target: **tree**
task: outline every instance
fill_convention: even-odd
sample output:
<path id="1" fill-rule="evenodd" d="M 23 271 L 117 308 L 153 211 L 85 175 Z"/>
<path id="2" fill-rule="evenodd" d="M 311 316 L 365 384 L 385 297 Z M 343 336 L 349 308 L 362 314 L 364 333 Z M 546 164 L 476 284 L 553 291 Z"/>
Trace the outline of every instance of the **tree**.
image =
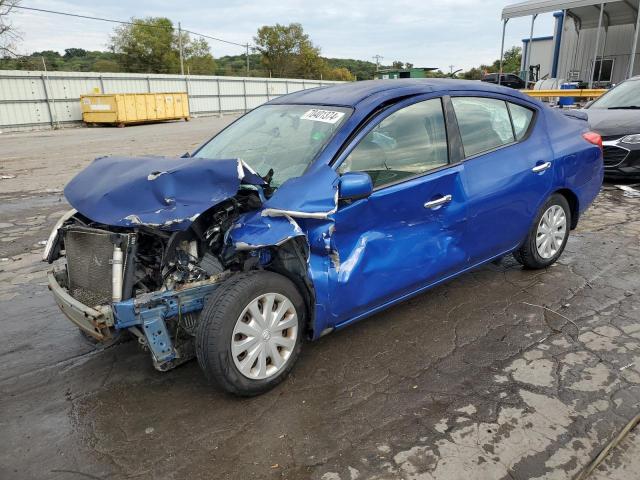
<path id="1" fill-rule="evenodd" d="M 0 0 L 0 56 L 15 56 L 15 51 L 16 43 L 20 37 L 19 33 L 12 24 L 8 17 L 21 0 Z"/>
<path id="2" fill-rule="evenodd" d="M 185 65 L 185 74 L 188 68 L 189 74 L 204 75 L 214 75 L 216 68 L 216 64 L 209 47 L 208 43 L 202 38 L 200 38 L 192 41 L 188 34 L 183 33 L 183 53 Z"/>
<path id="3" fill-rule="evenodd" d="M 149 73 L 174 73 L 179 71 L 179 55 L 174 48 L 174 37 L 173 24 L 169 19 L 160 17 L 149 17 L 142 19 L 131 18 L 131 24 L 123 25 L 115 28 L 114 33 L 111 37 L 110 49 L 117 54 L 123 70 L 128 72 Z"/>
<path id="4" fill-rule="evenodd" d="M 347 68 L 341 67 L 339 68 L 328 69 L 324 74 L 323 78 L 328 80 L 347 81 L 354 81 L 354 76 Z"/>
<path id="5" fill-rule="evenodd" d="M 393 61 L 392 66 L 393 69 L 404 69 L 404 63 L 401 61 Z"/>
<path id="6" fill-rule="evenodd" d="M 98 72 L 106 72 L 115 73 L 120 72 L 120 66 L 117 61 L 113 60 L 103 59 L 97 59 L 91 68 L 91 71 Z"/>
<path id="7" fill-rule="evenodd" d="M 264 26 L 258 29 L 257 34 L 254 38 L 255 48 L 261 55 L 261 62 L 270 73 L 274 77 L 299 76 L 306 78 L 318 78 L 324 67 L 324 62 L 320 56 L 320 49 L 313 45 L 308 35 L 304 33 L 302 25 L 298 23 L 293 23 L 286 25 Z"/>
<path id="8" fill-rule="evenodd" d="M 215 70 L 215 62 L 207 42 L 202 38 L 194 40 L 185 32 L 178 33 L 169 19 L 161 17 L 148 17 L 143 19 L 131 18 L 131 24 L 116 27 L 111 38 L 110 50 L 116 54 L 121 70 L 128 72 L 149 73 L 180 73 L 180 43 L 182 46 L 185 70 L 193 74 L 213 74 Z"/>
<path id="9" fill-rule="evenodd" d="M 86 57 L 88 53 L 87 51 L 81 48 L 67 48 L 62 58 L 69 59 L 77 57 Z"/>
<path id="10" fill-rule="evenodd" d="M 522 55 L 522 47 L 513 46 L 504 53 L 503 66 L 503 72 L 512 73 L 519 73 L 521 67 Z M 499 71 L 500 65 L 499 59 L 493 64 L 493 68 L 496 72 Z"/>

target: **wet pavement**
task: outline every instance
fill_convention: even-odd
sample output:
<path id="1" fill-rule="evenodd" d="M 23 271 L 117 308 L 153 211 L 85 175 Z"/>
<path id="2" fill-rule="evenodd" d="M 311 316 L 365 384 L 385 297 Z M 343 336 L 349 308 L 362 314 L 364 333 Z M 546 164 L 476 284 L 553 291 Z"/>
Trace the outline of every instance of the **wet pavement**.
<path id="1" fill-rule="evenodd" d="M 371 479 L 572 479 L 640 409 L 640 199 L 628 198 L 612 186 L 607 186 L 571 237 L 561 261 L 545 271 L 525 271 L 510 258 L 478 269 L 365 321 L 306 345 L 292 376 L 272 392 L 252 400 L 226 396 L 207 384 L 195 361 L 163 374 L 154 370 L 147 355 L 132 342 L 95 350 L 59 312 L 46 288 L 45 265 L 38 260 L 52 224 L 67 207 L 60 190 L 73 172 L 101 153 L 175 154 L 191 148 L 230 118 L 117 129 L 85 129 L 0 136 L 0 150 L 11 158 L 0 170 L 18 177 L 0 181 L 0 360 L 0 479 L 121 479 L 246 478 L 340 480 Z M 640 471 L 640 434 L 632 433 L 591 478 L 637 479 Z M 106 143 L 115 147 L 106 153 L 99 149 Z M 63 149 L 74 161 L 64 161 Z M 52 165 L 47 152 L 56 152 Z"/>

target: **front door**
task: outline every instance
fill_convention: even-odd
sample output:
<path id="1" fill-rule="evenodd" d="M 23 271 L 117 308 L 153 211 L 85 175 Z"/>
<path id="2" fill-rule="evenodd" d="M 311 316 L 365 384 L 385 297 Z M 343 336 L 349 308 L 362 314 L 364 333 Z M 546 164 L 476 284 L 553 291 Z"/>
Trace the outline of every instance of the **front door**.
<path id="1" fill-rule="evenodd" d="M 375 190 L 369 198 L 358 200 L 348 205 L 340 205 L 334 217 L 335 229 L 331 237 L 332 259 L 329 275 L 330 287 L 330 306 L 335 326 L 351 322 L 465 268 L 467 261 L 464 240 L 467 209 L 463 178 L 463 164 L 450 162 L 445 118 L 441 98 L 436 98 L 397 106 L 374 121 L 354 140 L 355 148 L 345 152 L 345 160 L 338 166 L 338 172 L 363 171 L 371 175 Z"/>

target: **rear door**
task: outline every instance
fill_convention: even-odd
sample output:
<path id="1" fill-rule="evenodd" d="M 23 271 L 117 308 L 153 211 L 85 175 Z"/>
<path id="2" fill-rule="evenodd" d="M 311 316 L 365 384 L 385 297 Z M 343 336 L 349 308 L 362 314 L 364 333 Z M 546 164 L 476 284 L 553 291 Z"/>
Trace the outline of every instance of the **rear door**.
<path id="1" fill-rule="evenodd" d="M 467 215 L 466 197 L 463 186 L 463 165 L 457 156 L 450 155 L 447 140 L 448 130 L 441 97 L 421 101 L 411 100 L 380 115 L 355 139 L 339 160 L 338 173 L 353 171 L 367 172 L 373 180 L 375 190 L 370 197 L 347 204 L 341 204 L 334 216 L 335 229 L 331 237 L 332 265 L 329 271 L 331 309 L 335 324 L 339 325 L 358 318 L 465 268 L 467 261 L 464 240 Z"/>
<path id="2" fill-rule="evenodd" d="M 468 246 L 471 264 L 476 264 L 508 252 L 519 246 L 525 237 L 541 204 L 550 195 L 553 181 L 553 154 L 546 131 L 543 117 L 536 108 L 523 102 L 496 97 L 491 98 L 468 94 L 451 97 L 459 129 L 465 156 L 465 186 L 468 193 L 469 220 L 467 230 L 470 240 Z"/>

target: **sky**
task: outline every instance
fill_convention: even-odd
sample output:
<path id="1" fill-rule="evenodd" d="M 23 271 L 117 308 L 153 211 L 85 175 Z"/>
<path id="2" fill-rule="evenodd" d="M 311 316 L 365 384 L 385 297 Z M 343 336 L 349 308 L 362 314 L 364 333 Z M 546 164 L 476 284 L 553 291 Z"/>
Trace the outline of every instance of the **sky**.
<path id="1" fill-rule="evenodd" d="M 502 24 L 500 18 L 502 8 L 514 0 L 439 0 L 316 0 L 312 1 L 290 0 L 180 0 L 95 1 L 87 0 L 21 0 L 24 6 L 123 20 L 133 17 L 156 16 L 169 17 L 176 25 L 179 21 L 185 29 L 243 44 L 251 42 L 259 26 L 300 22 L 316 46 L 321 47 L 322 56 L 371 60 L 374 55 L 382 55 L 381 64 L 391 64 L 395 59 L 422 67 L 437 67 L 445 71 L 470 68 L 483 63 L 490 63 L 499 57 Z M 56 50 L 62 53 L 65 48 L 76 47 L 88 50 L 104 50 L 115 25 L 108 23 L 21 10 L 13 15 L 12 22 L 22 35 L 18 52 L 25 54 L 42 50 Z M 509 20 L 505 46 L 521 45 L 522 39 L 529 36 L 530 18 Z M 536 20 L 534 36 L 553 35 L 552 14 L 544 14 Z M 240 47 L 209 41 L 214 57 L 244 53 Z"/>

